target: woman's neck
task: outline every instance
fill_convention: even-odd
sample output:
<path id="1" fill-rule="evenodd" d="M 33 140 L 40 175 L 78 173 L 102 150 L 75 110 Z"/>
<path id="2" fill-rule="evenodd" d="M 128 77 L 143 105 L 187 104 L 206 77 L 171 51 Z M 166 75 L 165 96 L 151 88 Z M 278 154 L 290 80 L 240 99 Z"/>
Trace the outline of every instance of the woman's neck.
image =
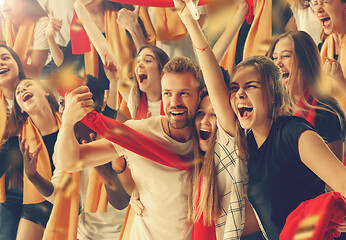
<path id="1" fill-rule="evenodd" d="M 40 130 L 41 135 L 43 136 L 56 132 L 58 129 L 58 127 L 56 119 L 50 107 L 49 106 L 45 106 L 38 111 L 34 113 L 30 113 L 29 115 L 31 118 L 36 127 Z"/>
<path id="2" fill-rule="evenodd" d="M 342 40 L 345 35 L 345 31 L 341 32 L 343 33 L 337 33 L 333 36 L 336 36 L 334 37 L 335 45 L 335 53 L 338 54 L 340 53 L 340 51 Z"/>
<path id="3" fill-rule="evenodd" d="M 161 92 L 161 86 L 160 89 L 154 89 L 154 88 L 147 91 L 146 92 L 147 101 L 151 102 L 155 102 L 160 101 L 162 97 Z"/>
<path id="4" fill-rule="evenodd" d="M 272 124 L 273 120 L 268 118 L 268 120 L 264 120 L 266 121 L 262 123 L 261 126 L 260 126 L 256 128 L 252 128 L 252 131 L 256 142 L 259 149 L 261 147 L 267 138 L 269 134 Z"/>
<path id="5" fill-rule="evenodd" d="M 11 19 L 12 24 L 15 26 L 17 32 L 19 27 L 20 27 L 24 20 L 25 19 L 25 15 L 20 15 L 22 16 L 19 16 L 15 18 Z"/>
<path id="6" fill-rule="evenodd" d="M 97 26 L 102 33 L 105 33 L 104 14 L 105 10 L 102 4 L 102 2 L 95 1 L 95 3 L 91 3 L 91 4 L 86 6 L 86 10 L 87 9 L 89 13 L 91 18 Z"/>

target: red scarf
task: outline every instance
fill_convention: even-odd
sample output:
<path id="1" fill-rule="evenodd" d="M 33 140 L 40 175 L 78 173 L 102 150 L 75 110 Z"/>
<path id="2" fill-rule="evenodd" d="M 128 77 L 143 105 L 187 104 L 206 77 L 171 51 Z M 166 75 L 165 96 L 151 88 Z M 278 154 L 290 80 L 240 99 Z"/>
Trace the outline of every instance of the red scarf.
<path id="1" fill-rule="evenodd" d="M 115 2 L 128 4 L 145 6 L 160 7 L 174 7 L 174 3 L 173 0 L 109 0 Z M 208 0 L 200 0 L 198 4 L 199 6 L 207 4 Z"/>
<path id="2" fill-rule="evenodd" d="M 73 54 L 82 54 L 91 50 L 90 43 L 89 39 L 83 27 L 81 22 L 78 22 L 78 17 L 75 11 L 74 10 L 73 16 L 72 23 L 71 21 L 70 35 L 72 51 Z"/>
<path id="3" fill-rule="evenodd" d="M 285 225 L 280 235 L 280 240 L 293 240 L 295 236 L 299 233 L 311 231 L 312 235 L 311 239 L 331 240 L 335 238 L 340 236 L 340 232 L 336 230 L 339 226 L 339 224 L 343 222 L 346 215 L 346 200 L 340 193 L 336 192 L 328 192 L 330 193 L 325 193 L 313 199 L 306 201 L 302 203 L 287 217 Z M 303 220 L 308 218 L 313 219 L 312 224 L 305 224 L 305 230 L 301 223 Z"/>
<path id="4" fill-rule="evenodd" d="M 163 147 L 159 144 L 149 138 L 138 132 L 115 120 L 111 119 L 96 112 L 92 111 L 85 116 L 82 121 L 85 125 L 110 141 L 139 155 L 152 160 L 163 165 L 184 170 L 190 170 L 191 167 L 186 159 L 182 158 Z"/>
<path id="5" fill-rule="evenodd" d="M 212 225 L 208 226 L 204 225 L 203 220 L 203 212 L 197 222 L 194 223 L 191 240 L 216 240 L 216 234 L 215 223 L 213 220 Z M 198 195 L 197 200 L 197 209 L 199 206 L 200 197 L 201 189 L 201 179 L 199 183 Z"/>
<path id="6" fill-rule="evenodd" d="M 298 107 L 301 108 L 296 111 L 294 115 L 297 116 L 301 117 L 308 121 L 311 125 L 315 127 L 316 108 L 312 108 L 304 105 L 303 99 L 300 99 Z M 307 89 L 305 89 L 304 92 L 304 97 L 307 103 L 315 107 L 317 106 L 317 100 L 311 96 L 311 95 Z"/>
<path id="7" fill-rule="evenodd" d="M 137 114 L 135 119 L 138 120 L 145 119 L 149 117 L 148 114 L 148 105 L 146 95 L 145 93 L 142 93 Z M 160 114 L 161 116 L 165 115 L 163 107 L 163 103 L 161 99 L 161 103 Z"/>

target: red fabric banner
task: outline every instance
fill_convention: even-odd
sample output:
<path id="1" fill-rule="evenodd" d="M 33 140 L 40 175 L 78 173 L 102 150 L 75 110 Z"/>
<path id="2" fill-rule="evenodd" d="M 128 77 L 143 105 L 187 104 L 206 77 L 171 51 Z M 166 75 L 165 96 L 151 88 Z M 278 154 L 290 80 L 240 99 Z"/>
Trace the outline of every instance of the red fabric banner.
<path id="1" fill-rule="evenodd" d="M 174 7 L 174 3 L 173 0 L 109 0 L 115 2 L 128 4 L 145 6 L 160 7 Z M 205 5 L 208 1 L 209 0 L 200 0 L 198 4 L 199 6 L 201 5 Z"/>

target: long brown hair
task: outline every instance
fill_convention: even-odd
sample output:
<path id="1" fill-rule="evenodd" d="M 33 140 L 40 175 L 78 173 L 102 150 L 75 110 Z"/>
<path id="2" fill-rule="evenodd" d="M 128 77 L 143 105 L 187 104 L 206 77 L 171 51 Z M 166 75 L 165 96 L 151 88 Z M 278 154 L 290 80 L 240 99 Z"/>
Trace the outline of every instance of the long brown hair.
<path id="1" fill-rule="evenodd" d="M 9 137 L 14 136 L 19 134 L 21 130 L 29 115 L 25 112 L 22 112 L 17 102 L 16 97 L 14 97 L 14 103 L 11 115 L 10 114 L 9 121 L 6 136 Z M 22 173 L 17 170 L 16 168 L 11 166 L 9 169 L 10 178 L 9 183 L 9 188 L 11 188 L 17 186 L 22 189 L 23 187 L 22 177 Z M 51 110 L 53 114 L 57 112 L 58 112 L 59 106 L 53 94 L 48 90 L 40 83 L 38 82 L 44 90 L 48 93 L 47 100 L 50 106 Z M 19 83 L 15 86 L 14 93 L 16 89 Z M 57 121 L 56 124 L 58 124 Z"/>
<path id="2" fill-rule="evenodd" d="M 332 109 L 334 108 L 321 99 L 337 103 L 336 100 L 327 95 L 322 88 L 322 61 L 317 47 L 310 35 L 303 31 L 290 31 L 279 36 L 271 45 L 266 55 L 272 59 L 273 59 L 273 53 L 278 42 L 282 39 L 287 37 L 292 40 L 294 44 L 293 61 L 293 70 L 290 74 L 290 81 L 293 84 L 289 84 L 288 92 L 291 98 L 291 102 L 295 108 L 299 108 L 301 110 L 306 111 L 306 109 L 299 106 L 299 101 L 301 100 L 306 108 L 318 109 L 331 112 L 337 116 L 342 126 L 343 124 L 342 116 L 336 111 Z M 305 99 L 303 90 L 308 89 L 309 93 L 319 102 L 321 106 L 313 106 Z M 299 93 L 300 99 L 298 99 L 293 95 L 292 87 L 294 83 L 302 85 Z M 303 74 L 298 83 L 298 70 Z"/>
<path id="3" fill-rule="evenodd" d="M 129 108 L 132 118 L 135 118 L 137 114 L 140 100 L 143 93 L 139 88 L 138 82 L 136 78 L 136 75 L 134 73 L 134 81 L 130 91 L 129 100 L 131 97 L 132 104 L 128 104 L 132 106 L 130 110 Z M 143 50 L 148 48 L 149 49 L 153 52 L 158 63 L 158 69 L 161 74 L 163 69 L 163 68 L 168 61 L 170 60 L 168 54 L 160 48 L 155 46 L 147 45 L 149 46 L 144 46 L 139 49 L 138 54 Z"/>
<path id="4" fill-rule="evenodd" d="M 197 222 L 203 214 L 203 221 L 204 225 L 211 225 L 212 221 L 216 221 L 221 212 L 221 208 L 219 198 L 219 194 L 216 171 L 214 160 L 214 147 L 216 140 L 216 132 L 217 128 L 216 128 L 211 134 L 207 149 L 205 153 L 200 150 L 199 145 L 199 141 L 196 128 L 193 132 L 192 137 L 194 149 L 194 161 L 192 173 L 190 175 L 189 198 L 188 205 L 189 207 L 188 214 L 190 222 Z M 209 96 L 206 91 L 201 94 L 201 102 L 204 97 Z M 197 200 L 199 197 L 199 205 L 197 205 Z"/>
<path id="5" fill-rule="evenodd" d="M 290 99 L 288 94 L 284 86 L 282 79 L 282 74 L 281 70 L 270 58 L 263 56 L 254 56 L 245 59 L 237 65 L 234 69 L 231 74 L 231 82 L 233 81 L 235 75 L 239 69 L 252 66 L 257 70 L 260 76 L 260 83 L 263 90 L 266 93 L 267 99 L 264 99 L 267 101 L 269 112 L 269 118 L 274 122 L 278 117 L 291 115 L 290 110 L 291 110 Z M 236 128 L 237 128 L 235 140 L 236 142 L 235 147 L 237 147 L 239 151 L 239 158 L 243 160 L 248 160 L 248 150 L 246 138 L 246 134 L 245 130 L 241 126 L 239 121 L 236 117 Z"/>

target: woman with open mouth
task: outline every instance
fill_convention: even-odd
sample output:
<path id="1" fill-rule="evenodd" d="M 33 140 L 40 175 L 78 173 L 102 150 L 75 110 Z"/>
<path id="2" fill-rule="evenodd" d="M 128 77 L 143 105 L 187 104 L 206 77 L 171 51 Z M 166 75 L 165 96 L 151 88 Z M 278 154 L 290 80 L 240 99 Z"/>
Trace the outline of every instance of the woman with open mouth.
<path id="1" fill-rule="evenodd" d="M 176 8 L 189 32 L 194 45 L 203 51 L 197 50 L 197 54 L 211 101 L 221 127 L 227 132 L 235 137 L 239 160 L 247 163 L 249 181 L 247 187 L 247 197 L 254 208 L 262 224 L 264 232 L 268 239 L 278 239 L 287 217 L 299 204 L 307 200 L 312 199 L 325 193 L 325 183 L 345 197 L 346 193 L 346 168 L 332 152 L 313 128 L 305 119 L 291 115 L 290 100 L 283 83 L 281 70 L 272 60 L 264 56 L 255 56 L 246 59 L 236 66 L 231 75 L 230 96 L 224 82 L 217 62 L 199 25 L 191 16 L 185 6 L 185 2 L 181 0 L 174 0 Z"/>
<path id="2" fill-rule="evenodd" d="M 161 49 L 155 46 L 143 46 L 139 51 L 137 59 L 137 64 L 135 68 L 135 77 L 133 86 L 131 88 L 128 98 L 128 107 L 130 111 L 131 115 L 133 119 L 144 119 L 149 117 L 154 116 L 164 115 L 162 102 L 161 99 L 161 84 L 162 70 L 164 66 L 169 60 L 168 55 Z"/>
<path id="3" fill-rule="evenodd" d="M 9 169 L 9 165 L 15 163 L 8 157 L 3 154 L 3 151 L 11 151 L 12 148 L 18 148 L 18 142 L 7 141 L 9 137 L 7 132 L 9 119 L 12 109 L 14 98 L 14 90 L 19 81 L 26 78 L 22 64 L 17 54 L 12 49 L 5 45 L 0 45 L 0 145 L 1 149 L 0 156 L 1 162 L 0 177 L 0 228 L 2 230 L 0 239 L 16 239 L 16 236 L 18 224 L 22 211 L 22 191 L 17 187 L 12 186 L 13 180 L 11 177 L 11 169 Z"/>
<path id="4" fill-rule="evenodd" d="M 194 136 L 194 152 L 195 166 L 192 171 L 191 186 L 189 194 L 190 201 L 189 212 L 190 221 L 194 223 L 193 239 L 205 239 L 204 233 L 199 227 L 202 225 L 211 226 L 216 223 L 216 235 L 217 239 L 223 239 L 235 236 L 242 240 L 260 239 L 264 239 L 261 233 L 251 206 L 246 199 L 243 203 L 242 195 L 243 189 L 246 182 L 240 170 L 233 167 L 239 163 L 235 152 L 227 150 L 227 146 L 232 145 L 234 138 L 227 133 L 217 122 L 216 114 L 213 108 L 207 90 L 201 95 L 201 101 L 196 114 L 195 121 L 196 134 Z M 223 70 L 223 74 L 225 79 L 229 80 L 229 73 Z M 232 177 L 235 181 L 229 181 Z M 244 228 L 240 227 L 244 222 Z M 244 208 L 245 216 L 242 215 Z M 242 220 L 244 216 L 246 221 Z M 229 223 L 233 222 L 234 226 Z"/>
<path id="5" fill-rule="evenodd" d="M 22 204 L 23 212 L 20 219 L 16 239 L 27 239 L 31 240 L 38 239 L 42 239 L 43 234 L 51 212 L 52 204 L 45 200 L 30 181 L 43 181 L 48 183 L 55 168 L 52 160 L 52 156 L 56 139 L 60 125 L 60 118 L 58 112 L 59 106 L 53 95 L 42 87 L 38 81 L 28 79 L 24 79 L 18 83 L 14 91 L 14 104 L 8 131 L 8 135 L 12 137 L 8 140 L 17 142 L 17 147 L 22 152 L 24 167 L 24 176 L 23 173 L 23 166 L 15 169 L 12 174 L 16 181 L 13 183 L 23 188 L 23 197 Z M 37 162 L 37 168 L 30 168 L 30 162 Z"/>
<path id="6" fill-rule="evenodd" d="M 316 0 L 314 2 L 315 12 L 322 25 L 324 32 L 327 36 L 321 48 L 321 55 L 325 73 L 329 78 L 329 87 L 331 87 L 331 95 L 337 99 L 344 113 L 346 112 L 346 101 L 345 97 L 346 81 L 346 58 L 345 54 L 346 44 L 346 0 L 332 0 L 328 1 Z"/>
<path id="7" fill-rule="evenodd" d="M 302 31 L 292 31 L 281 35 L 273 42 L 267 54 L 281 69 L 282 73 L 282 78 L 286 86 L 286 88 L 292 100 L 292 115 L 303 117 L 313 125 L 316 131 L 322 138 L 338 159 L 342 162 L 344 157 L 345 127 L 345 123 L 344 114 L 340 108 L 339 104 L 332 98 L 325 95 L 320 88 L 322 76 L 321 62 L 317 47 L 314 43 L 313 39 L 306 33 Z"/>

